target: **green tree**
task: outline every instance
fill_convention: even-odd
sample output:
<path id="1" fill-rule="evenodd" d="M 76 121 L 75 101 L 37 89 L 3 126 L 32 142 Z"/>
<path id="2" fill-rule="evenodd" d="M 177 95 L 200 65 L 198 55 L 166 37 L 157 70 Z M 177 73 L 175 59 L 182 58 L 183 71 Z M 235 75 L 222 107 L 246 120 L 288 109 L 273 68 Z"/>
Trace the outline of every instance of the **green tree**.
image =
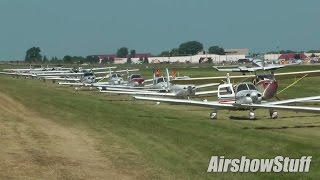
<path id="1" fill-rule="evenodd" d="M 131 57 L 135 57 L 136 55 L 136 50 L 132 49 L 131 51 L 130 49 L 130 53 Z"/>
<path id="2" fill-rule="evenodd" d="M 42 61 L 45 63 L 49 62 L 48 61 L 47 57 L 45 56 L 47 55 L 44 55 Z"/>
<path id="3" fill-rule="evenodd" d="M 128 53 L 128 48 L 124 47 L 123 47 L 117 50 L 117 57 L 119 58 L 123 58 L 127 57 Z"/>
<path id="4" fill-rule="evenodd" d="M 211 46 L 210 48 L 209 46 L 208 52 L 209 50 L 209 54 L 210 54 L 225 55 L 225 51 L 222 47 L 216 46 Z"/>
<path id="5" fill-rule="evenodd" d="M 173 48 L 170 52 L 170 56 L 179 56 L 179 50 L 177 48 Z"/>
<path id="6" fill-rule="evenodd" d="M 296 53 L 296 51 L 288 50 L 282 50 L 278 53 L 282 54 L 295 53 Z"/>
<path id="7" fill-rule="evenodd" d="M 178 51 L 180 55 L 194 55 L 203 50 L 203 44 L 199 42 L 195 41 L 188 41 L 183 43 L 179 46 Z"/>
<path id="8" fill-rule="evenodd" d="M 87 56 L 86 61 L 86 62 L 91 63 L 98 63 L 100 61 L 98 57 L 99 56 Z"/>
<path id="9" fill-rule="evenodd" d="M 320 50 L 310 50 L 308 51 L 306 52 L 308 53 L 320 53 Z"/>
<path id="10" fill-rule="evenodd" d="M 167 57 L 170 56 L 170 52 L 168 51 L 165 51 L 161 52 L 159 56 L 163 57 Z"/>
<path id="11" fill-rule="evenodd" d="M 72 63 L 72 59 L 74 59 L 69 55 L 65 55 L 63 58 L 64 63 L 72 64 L 70 63 Z"/>
<path id="12" fill-rule="evenodd" d="M 33 47 L 31 48 L 26 51 L 25 61 L 28 62 L 41 62 L 42 60 L 42 55 L 40 54 L 41 50 L 40 47 Z"/>

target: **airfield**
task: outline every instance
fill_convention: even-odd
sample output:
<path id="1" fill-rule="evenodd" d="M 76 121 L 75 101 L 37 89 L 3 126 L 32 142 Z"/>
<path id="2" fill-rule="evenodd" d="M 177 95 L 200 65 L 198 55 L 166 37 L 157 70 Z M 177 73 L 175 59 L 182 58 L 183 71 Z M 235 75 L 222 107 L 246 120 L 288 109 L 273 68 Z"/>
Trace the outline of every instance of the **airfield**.
<path id="1" fill-rule="evenodd" d="M 149 102 L 134 100 L 130 95 L 117 95 L 103 94 L 93 90 L 76 91 L 70 87 L 62 87 L 55 83 L 45 82 L 35 79 L 14 78 L 10 76 L 0 76 L 0 132 L 1 136 L 0 151 L 0 177 L 4 179 L 18 178 L 27 179 L 166 179 L 255 179 L 259 178 L 270 179 L 315 179 L 320 176 L 320 114 L 312 113 L 299 113 L 279 110 L 279 118 L 275 120 L 270 119 L 267 110 L 256 110 L 257 120 L 249 120 L 246 112 L 221 110 L 217 121 L 209 118 L 210 108 L 162 103 L 158 106 L 153 102 Z M 312 156 L 312 160 L 309 173 L 207 173 L 208 164 L 211 156 L 224 156 L 230 158 L 239 158 L 244 155 L 250 158 L 273 158 L 279 155 L 297 158 L 303 156 Z M 139 68 L 143 77 L 152 78 L 152 67 L 169 68 L 176 67 L 181 75 L 186 75 L 193 77 L 226 75 L 216 71 L 210 66 L 180 65 L 150 65 L 135 65 L 119 67 L 123 69 L 128 68 Z M 319 77 L 306 78 L 279 95 L 281 99 L 295 98 L 309 96 L 318 96 L 320 92 L 320 82 Z M 320 66 L 314 65 L 289 66 L 275 72 L 282 72 L 319 70 Z M 279 81 L 280 90 L 291 84 L 294 80 Z M 0 69 L 11 68 L 15 66 L 0 65 Z M 210 100 L 216 100 L 211 97 L 205 97 Z M 319 107 L 319 103 L 310 103 Z"/>

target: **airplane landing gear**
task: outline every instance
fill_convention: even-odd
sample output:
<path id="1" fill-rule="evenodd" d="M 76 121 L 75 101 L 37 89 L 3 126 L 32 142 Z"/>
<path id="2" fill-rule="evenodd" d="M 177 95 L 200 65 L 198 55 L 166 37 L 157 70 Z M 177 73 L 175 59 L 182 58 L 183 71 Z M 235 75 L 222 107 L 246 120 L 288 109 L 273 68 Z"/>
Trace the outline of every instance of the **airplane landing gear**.
<path id="1" fill-rule="evenodd" d="M 211 112 L 210 115 L 210 117 L 212 120 L 217 119 L 217 113 L 213 112 Z"/>
<path id="2" fill-rule="evenodd" d="M 214 111 L 210 113 L 210 117 L 212 120 L 217 119 L 217 109 L 214 109 Z"/>
<path id="3" fill-rule="evenodd" d="M 273 119 L 277 119 L 278 115 L 278 112 L 273 110 L 269 110 L 270 118 Z"/>
<path id="4" fill-rule="evenodd" d="M 249 114 L 249 118 L 250 120 L 254 120 L 255 118 L 255 113 L 252 111 L 250 111 Z"/>

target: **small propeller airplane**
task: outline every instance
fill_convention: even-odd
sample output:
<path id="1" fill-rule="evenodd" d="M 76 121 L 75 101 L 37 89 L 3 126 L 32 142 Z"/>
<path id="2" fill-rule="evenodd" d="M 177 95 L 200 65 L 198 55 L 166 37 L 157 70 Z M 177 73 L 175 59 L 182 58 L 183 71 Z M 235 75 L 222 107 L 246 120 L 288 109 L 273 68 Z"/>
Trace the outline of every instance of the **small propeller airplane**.
<path id="1" fill-rule="evenodd" d="M 287 65 L 274 64 L 266 63 L 266 61 L 264 60 L 258 59 L 254 59 L 251 61 L 252 65 L 251 67 L 244 66 L 240 66 L 233 68 L 226 68 L 223 66 L 213 66 L 217 71 L 230 72 L 240 72 L 244 74 L 248 72 L 254 72 L 260 70 L 267 71 L 267 70 L 271 71 L 282 68 L 286 66 L 292 65 L 296 65 L 294 64 L 285 64 Z"/>
<path id="2" fill-rule="evenodd" d="M 210 119 L 217 119 L 217 113 L 218 109 L 237 110 L 249 110 L 249 119 L 255 119 L 255 115 L 254 110 L 263 108 L 264 109 L 269 109 L 270 117 L 275 120 L 278 116 L 278 112 L 274 110 L 289 110 L 299 112 L 299 111 L 320 113 L 320 108 L 316 107 L 294 106 L 289 106 L 285 104 L 287 104 L 305 101 L 318 100 L 320 99 L 320 96 L 307 97 L 303 98 L 290 99 L 281 101 L 267 102 L 263 102 L 262 99 L 267 99 L 272 96 L 275 96 L 276 91 L 274 91 L 274 88 L 266 88 L 263 93 L 257 90 L 256 86 L 251 82 L 242 82 L 235 85 L 231 84 L 229 75 L 227 75 L 227 83 L 218 85 L 218 93 L 217 93 L 219 101 L 211 101 L 213 102 L 205 101 L 185 100 L 181 99 L 159 98 L 134 96 L 135 99 L 161 102 L 165 102 L 183 104 L 209 107 L 213 108 L 213 112 L 210 113 Z M 269 95 L 265 97 L 265 95 Z"/>

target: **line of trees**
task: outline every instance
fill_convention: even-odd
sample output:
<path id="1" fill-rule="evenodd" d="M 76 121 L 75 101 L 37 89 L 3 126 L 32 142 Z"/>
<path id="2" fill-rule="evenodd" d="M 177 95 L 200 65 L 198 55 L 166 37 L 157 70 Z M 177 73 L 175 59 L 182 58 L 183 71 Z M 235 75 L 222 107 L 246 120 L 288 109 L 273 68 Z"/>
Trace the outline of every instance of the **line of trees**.
<path id="1" fill-rule="evenodd" d="M 281 54 L 296 53 L 305 53 L 303 52 L 310 53 L 320 53 L 320 50 L 315 50 L 303 51 L 299 51 L 285 50 L 281 50 L 277 51 L 270 51 L 265 54 Z"/>
<path id="2" fill-rule="evenodd" d="M 204 51 L 203 44 L 197 41 L 186 41 L 188 42 L 181 43 L 179 47 L 178 48 L 174 48 L 169 51 L 164 51 L 159 54 L 159 56 L 180 56 L 191 55 L 195 55 L 199 53 Z M 208 50 L 208 53 L 212 54 L 225 55 L 225 51 L 222 47 L 216 46 L 210 46 Z"/>
<path id="3" fill-rule="evenodd" d="M 50 59 L 48 59 L 46 55 L 42 56 L 40 47 L 32 47 L 26 51 L 25 60 L 25 62 L 32 63 L 61 63 L 74 64 L 93 63 L 97 63 L 99 62 L 99 58 L 96 56 L 89 56 L 85 57 L 79 56 L 74 56 L 66 55 L 61 59 L 57 58 L 59 57 L 54 56 Z"/>

